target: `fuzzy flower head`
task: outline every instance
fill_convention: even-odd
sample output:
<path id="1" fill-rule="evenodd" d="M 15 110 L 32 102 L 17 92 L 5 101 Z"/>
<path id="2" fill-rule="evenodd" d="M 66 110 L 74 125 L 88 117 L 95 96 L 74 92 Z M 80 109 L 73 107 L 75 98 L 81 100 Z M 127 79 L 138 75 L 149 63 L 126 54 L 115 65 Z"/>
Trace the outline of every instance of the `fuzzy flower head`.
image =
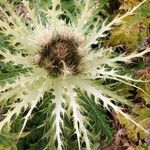
<path id="1" fill-rule="evenodd" d="M 9 110 L 4 114 L 4 118 L 0 123 L 0 127 L 1 131 L 6 124 L 10 124 L 14 118 L 18 116 L 23 111 L 27 110 L 24 120 L 23 126 L 20 135 L 24 129 L 28 119 L 32 116 L 32 111 L 36 108 L 38 103 L 43 99 L 44 104 L 44 93 L 52 89 L 54 96 L 54 98 L 45 109 L 47 113 L 47 117 L 43 125 L 50 128 L 44 136 L 48 139 L 48 143 L 45 149 L 51 149 L 52 144 L 54 144 L 58 150 L 64 149 L 63 140 L 64 116 L 66 115 L 73 120 L 74 130 L 74 134 L 76 135 L 79 149 L 81 148 L 81 144 L 84 142 L 87 150 L 91 150 L 90 134 L 88 130 L 89 120 L 84 114 L 88 113 L 80 104 L 77 90 L 86 91 L 90 95 L 94 95 L 94 100 L 97 105 L 103 104 L 103 107 L 109 110 L 114 110 L 115 112 L 120 114 L 147 133 L 147 130 L 133 120 L 128 114 L 124 113 L 117 103 L 123 103 L 128 104 L 128 101 L 124 98 L 120 96 L 102 83 L 107 79 L 111 79 L 137 88 L 145 92 L 136 86 L 131 84 L 130 81 L 136 82 L 141 80 L 134 80 L 131 76 L 123 75 L 119 72 L 119 67 L 118 62 L 128 62 L 133 58 L 141 57 L 148 52 L 150 52 L 149 48 L 139 53 L 136 52 L 129 55 L 124 54 L 116 56 L 111 48 L 104 48 L 99 46 L 99 48 L 95 50 L 92 48 L 92 44 L 99 44 L 101 38 L 107 36 L 107 32 L 117 25 L 121 23 L 124 18 L 133 14 L 133 12 L 145 2 L 145 0 L 121 16 L 117 16 L 108 24 L 107 20 L 102 22 L 96 14 L 98 7 L 97 2 L 93 0 L 75 1 L 77 9 L 76 14 L 71 14 L 62 8 L 60 0 L 51 0 L 51 7 L 46 9 L 33 7 L 27 0 L 23 0 L 19 3 L 22 5 L 23 12 L 21 12 L 13 5 L 4 0 L 0 1 L 0 31 L 2 35 L 6 37 L 10 47 L 8 48 L 0 46 L 0 53 L 3 57 L 2 61 L 6 63 L 10 62 L 14 65 L 21 65 L 28 70 L 26 73 L 21 73 L 17 76 L 10 78 L 0 86 L 0 98 L 1 104 L 5 104 L 9 101 L 10 106 L 8 106 Z M 52 137 L 51 133 L 54 133 Z"/>
<path id="2" fill-rule="evenodd" d="M 65 76 L 78 74 L 82 70 L 81 66 L 82 52 L 82 45 L 84 41 L 82 35 L 77 35 L 74 30 L 69 27 L 68 27 L 61 22 L 60 25 L 57 26 L 58 28 L 41 29 L 38 28 L 36 34 L 30 39 L 31 43 L 39 46 L 39 52 L 36 53 L 38 54 L 34 54 L 33 58 L 34 62 L 33 63 L 44 69 L 48 72 L 50 76 L 56 77 L 61 76 Z"/>

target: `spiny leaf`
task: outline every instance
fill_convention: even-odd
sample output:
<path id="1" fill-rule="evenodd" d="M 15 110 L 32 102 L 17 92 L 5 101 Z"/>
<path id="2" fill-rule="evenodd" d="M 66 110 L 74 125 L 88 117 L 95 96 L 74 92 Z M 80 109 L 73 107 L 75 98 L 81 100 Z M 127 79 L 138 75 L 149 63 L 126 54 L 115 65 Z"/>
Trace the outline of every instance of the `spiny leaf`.
<path id="1" fill-rule="evenodd" d="M 102 108 L 100 107 L 94 103 L 94 97 L 92 96 L 89 97 L 87 94 L 88 93 L 82 93 L 81 91 L 77 91 L 79 92 L 79 97 L 81 100 L 81 105 L 83 105 L 85 109 L 85 112 L 88 117 L 93 123 L 91 123 L 95 126 L 93 127 L 92 126 L 93 133 L 92 135 L 95 135 L 94 140 L 98 139 L 97 138 L 96 135 L 99 136 L 99 130 L 101 134 L 102 137 L 102 135 L 106 137 L 106 141 L 107 139 L 109 143 L 112 139 L 112 135 L 113 131 L 111 127 L 110 126 L 108 119 L 104 111 L 104 110 L 100 109 Z M 93 128 L 95 129 L 94 131 Z"/>

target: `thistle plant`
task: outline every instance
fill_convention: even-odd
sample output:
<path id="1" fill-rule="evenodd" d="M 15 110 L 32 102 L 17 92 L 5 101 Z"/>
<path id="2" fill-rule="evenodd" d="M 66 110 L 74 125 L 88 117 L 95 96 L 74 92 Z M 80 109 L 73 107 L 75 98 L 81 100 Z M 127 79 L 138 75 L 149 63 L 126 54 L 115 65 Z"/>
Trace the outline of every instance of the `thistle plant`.
<path id="1" fill-rule="evenodd" d="M 14 119 L 18 117 L 20 113 L 27 111 L 26 115 L 23 117 L 24 122 L 19 135 L 20 137 L 29 118 L 31 118 L 33 110 L 37 107 L 40 102 L 44 103 L 44 99 L 43 99 L 45 92 L 52 91 L 54 98 L 49 101 L 49 105 L 44 110 L 47 115 L 46 120 L 41 124 L 46 127 L 49 127 L 47 132 L 43 136 L 48 139 L 48 143 L 45 149 L 50 149 L 53 143 L 56 149 L 61 150 L 64 148 L 63 143 L 64 115 L 73 120 L 74 130 L 78 143 L 78 150 L 84 141 L 87 150 L 91 150 L 90 133 L 87 127 L 93 125 L 88 123 L 90 119 L 85 114 L 86 110 L 80 103 L 81 99 L 79 99 L 78 91 L 86 91 L 88 95 L 94 96 L 93 100 L 98 106 L 101 105 L 106 109 L 107 109 L 121 115 L 145 132 L 149 132 L 139 124 L 134 121 L 129 114 L 125 113 L 122 109 L 121 106 L 130 104 L 126 98 L 120 96 L 107 85 L 103 84 L 107 79 L 112 80 L 135 87 L 144 92 L 144 91 L 133 83 L 144 82 L 140 79 L 134 79 L 131 75 L 123 74 L 120 70 L 120 62 L 127 63 L 134 59 L 142 56 L 150 51 L 150 47 L 139 53 L 135 51 L 134 53 L 128 54 L 116 54 L 111 47 L 107 48 L 101 47 L 101 42 L 108 32 L 121 23 L 125 17 L 133 14 L 146 0 L 125 13 L 121 15 L 117 15 L 113 20 L 108 23 L 108 20 L 102 21 L 97 14 L 98 10 L 98 2 L 93 0 L 74 1 L 76 5 L 75 13 L 71 14 L 63 8 L 60 0 L 51 0 L 51 5 L 45 9 L 33 6 L 28 0 L 22 0 L 21 3 L 23 6 L 23 13 L 16 9 L 13 3 L 7 2 L 7 0 L 0 0 L 0 32 L 2 37 L 5 37 L 9 47 L 0 46 L 0 55 L 2 55 L 1 61 L 15 65 L 23 65 L 21 66 L 27 70 L 25 72 L 9 78 L 0 86 L 0 101 L 2 106 L 7 108 L 3 119 L 0 123 L 0 131 L 7 125 L 10 125 Z M 94 49 L 91 45 L 98 44 L 98 48 Z"/>

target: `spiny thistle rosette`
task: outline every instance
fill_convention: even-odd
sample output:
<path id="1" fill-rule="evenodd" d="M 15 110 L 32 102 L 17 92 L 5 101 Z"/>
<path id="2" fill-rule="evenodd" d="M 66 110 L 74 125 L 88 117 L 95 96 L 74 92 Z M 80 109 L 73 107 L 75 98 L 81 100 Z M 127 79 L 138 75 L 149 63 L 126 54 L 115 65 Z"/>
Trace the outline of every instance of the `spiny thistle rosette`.
<path id="1" fill-rule="evenodd" d="M 150 47 L 139 53 L 136 52 L 128 55 L 124 54 L 116 56 L 111 48 L 103 48 L 101 47 L 97 50 L 92 49 L 90 45 L 100 43 L 100 38 L 107 36 L 107 32 L 120 23 L 126 17 L 133 14 L 135 10 L 141 6 L 145 1 L 136 6 L 121 16 L 116 16 L 109 24 L 107 21 L 101 22 L 96 15 L 98 6 L 96 1 L 92 0 L 76 1 L 77 11 L 76 16 L 68 15 L 66 11 L 62 8 L 60 0 L 51 0 L 51 7 L 46 9 L 32 7 L 27 0 L 22 0 L 23 9 L 22 13 L 12 4 L 4 0 L 0 0 L 0 13 L 0 33 L 7 38 L 10 48 L 2 47 L 0 53 L 3 57 L 2 61 L 6 63 L 10 62 L 15 65 L 23 65 L 28 71 L 10 79 L 0 86 L 0 101 L 2 106 L 6 104 L 9 109 L 4 115 L 4 119 L 0 123 L 0 131 L 7 124 L 12 123 L 12 120 L 22 112 L 28 110 L 24 118 L 23 126 L 20 135 L 24 129 L 29 118 L 32 114 L 33 109 L 36 108 L 38 102 L 42 101 L 45 92 L 52 90 L 55 96 L 50 105 L 53 108 L 48 107 L 44 110 L 48 113 L 47 118 L 43 125 L 46 126 L 50 126 L 48 131 L 44 136 L 48 137 L 50 143 L 56 142 L 56 148 L 59 150 L 63 149 L 63 133 L 64 123 L 63 119 L 65 114 L 73 120 L 74 128 L 74 134 L 76 134 L 79 149 L 81 149 L 81 145 L 84 141 L 87 150 L 91 150 L 91 144 L 89 138 L 91 136 L 88 129 L 90 117 L 84 116 L 85 108 L 80 105 L 77 90 L 78 89 L 85 91 L 90 95 L 94 95 L 95 104 L 100 105 L 109 110 L 114 110 L 117 114 L 119 113 L 142 130 L 148 133 L 141 125 L 137 123 L 116 104 L 124 103 L 128 105 L 128 101 L 124 98 L 118 95 L 102 84 L 97 84 L 97 82 L 102 83 L 107 79 L 111 79 L 132 86 L 136 87 L 140 90 L 144 91 L 130 82 L 142 81 L 134 79 L 130 76 L 120 74 L 119 70 L 120 66 L 117 62 L 128 62 L 134 58 L 141 57 L 150 51 Z M 46 148 L 46 149 L 50 149 L 49 143 Z M 54 133 L 52 138 L 51 132 Z M 14 51 L 11 49 L 13 47 Z"/>

